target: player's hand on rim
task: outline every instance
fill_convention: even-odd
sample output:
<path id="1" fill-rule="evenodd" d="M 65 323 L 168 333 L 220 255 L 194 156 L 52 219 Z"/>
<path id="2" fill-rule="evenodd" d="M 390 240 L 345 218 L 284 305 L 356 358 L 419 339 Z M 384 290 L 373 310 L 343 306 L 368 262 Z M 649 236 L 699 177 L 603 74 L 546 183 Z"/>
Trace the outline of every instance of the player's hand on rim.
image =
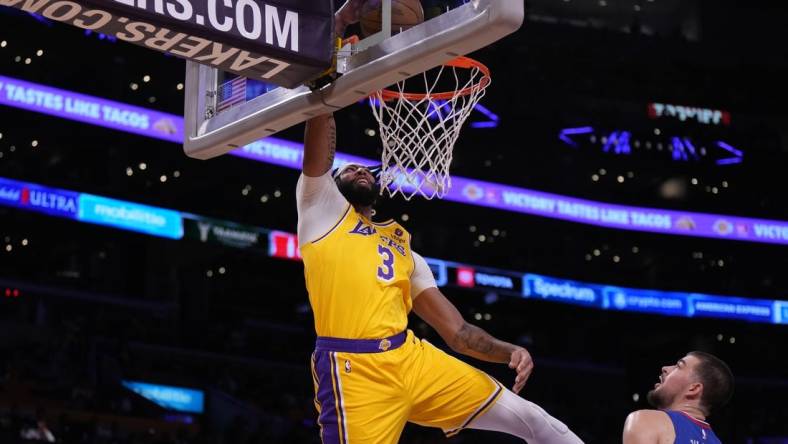
<path id="1" fill-rule="evenodd" d="M 514 385 L 512 389 L 513 393 L 519 393 L 532 373 L 534 367 L 533 360 L 529 352 L 525 348 L 519 347 L 512 351 L 509 364 L 509 368 L 514 369 L 517 374 Z"/>

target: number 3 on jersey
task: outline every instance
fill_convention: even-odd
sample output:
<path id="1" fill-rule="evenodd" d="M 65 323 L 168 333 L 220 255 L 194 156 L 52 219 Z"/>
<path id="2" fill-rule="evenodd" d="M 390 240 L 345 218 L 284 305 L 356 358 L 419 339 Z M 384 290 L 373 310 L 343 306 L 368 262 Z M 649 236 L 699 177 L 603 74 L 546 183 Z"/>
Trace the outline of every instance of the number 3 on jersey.
<path id="1" fill-rule="evenodd" d="M 382 265 L 377 268 L 377 277 L 381 280 L 389 282 L 394 276 L 394 255 L 390 249 L 382 245 L 378 245 L 378 252 L 383 260 Z"/>

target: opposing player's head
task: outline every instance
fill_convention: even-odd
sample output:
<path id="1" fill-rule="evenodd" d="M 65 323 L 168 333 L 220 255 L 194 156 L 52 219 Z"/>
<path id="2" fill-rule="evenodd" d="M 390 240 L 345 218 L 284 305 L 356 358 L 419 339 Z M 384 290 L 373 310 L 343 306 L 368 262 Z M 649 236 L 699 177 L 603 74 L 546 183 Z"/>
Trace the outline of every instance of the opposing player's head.
<path id="1" fill-rule="evenodd" d="M 369 167 L 355 163 L 349 163 L 336 169 L 333 173 L 334 179 L 340 191 L 347 200 L 356 207 L 370 207 L 374 205 L 380 193 L 380 188 L 377 176 L 378 167 Z"/>
<path id="2" fill-rule="evenodd" d="M 675 364 L 662 367 L 659 381 L 647 395 L 647 399 L 652 406 L 661 409 L 667 409 L 684 405 L 695 405 L 707 416 L 713 411 L 725 405 L 732 396 L 734 385 L 732 372 L 725 362 L 708 353 L 697 351 L 692 351 L 682 358 Z"/>

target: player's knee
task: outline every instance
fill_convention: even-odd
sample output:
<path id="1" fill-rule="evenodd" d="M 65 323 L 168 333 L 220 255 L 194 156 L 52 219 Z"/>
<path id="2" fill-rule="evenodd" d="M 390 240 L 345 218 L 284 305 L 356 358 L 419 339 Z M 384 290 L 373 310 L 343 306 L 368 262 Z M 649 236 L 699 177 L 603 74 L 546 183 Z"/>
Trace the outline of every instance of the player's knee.
<path id="1" fill-rule="evenodd" d="M 550 415 L 538 405 L 523 399 L 525 415 L 528 417 L 528 423 L 539 426 L 534 428 L 537 434 L 540 432 L 552 435 L 557 432 L 557 433 L 564 434 L 569 432 L 569 428 L 563 423 Z"/>
<path id="2" fill-rule="evenodd" d="M 476 428 L 500 431 L 514 435 L 526 440 L 531 444 L 582 444 L 581 440 L 562 422 L 551 416 L 543 409 L 537 405 L 507 391 L 489 413 L 481 418 Z"/>
<path id="3" fill-rule="evenodd" d="M 538 405 L 521 398 L 518 410 L 520 419 L 526 424 L 533 443 L 570 444 L 582 444 L 582 441 L 561 421 L 553 417 Z"/>

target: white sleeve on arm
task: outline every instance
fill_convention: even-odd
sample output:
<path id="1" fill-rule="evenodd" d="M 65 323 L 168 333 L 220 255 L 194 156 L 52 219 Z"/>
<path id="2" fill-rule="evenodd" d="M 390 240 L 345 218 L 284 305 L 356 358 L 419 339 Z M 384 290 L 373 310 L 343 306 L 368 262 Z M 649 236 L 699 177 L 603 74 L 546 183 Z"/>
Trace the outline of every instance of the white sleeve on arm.
<path id="1" fill-rule="evenodd" d="M 300 246 L 315 240 L 324 235 L 334 227 L 345 213 L 349 204 L 337 187 L 329 171 L 318 177 L 312 177 L 301 174 L 297 184 L 296 191 L 298 218 L 297 234 Z"/>
<path id="2" fill-rule="evenodd" d="M 425 260 L 422 256 L 415 252 L 411 251 L 414 261 L 414 269 L 410 279 L 411 285 L 411 299 L 415 300 L 421 292 L 429 288 L 437 287 L 433 274 Z"/>

